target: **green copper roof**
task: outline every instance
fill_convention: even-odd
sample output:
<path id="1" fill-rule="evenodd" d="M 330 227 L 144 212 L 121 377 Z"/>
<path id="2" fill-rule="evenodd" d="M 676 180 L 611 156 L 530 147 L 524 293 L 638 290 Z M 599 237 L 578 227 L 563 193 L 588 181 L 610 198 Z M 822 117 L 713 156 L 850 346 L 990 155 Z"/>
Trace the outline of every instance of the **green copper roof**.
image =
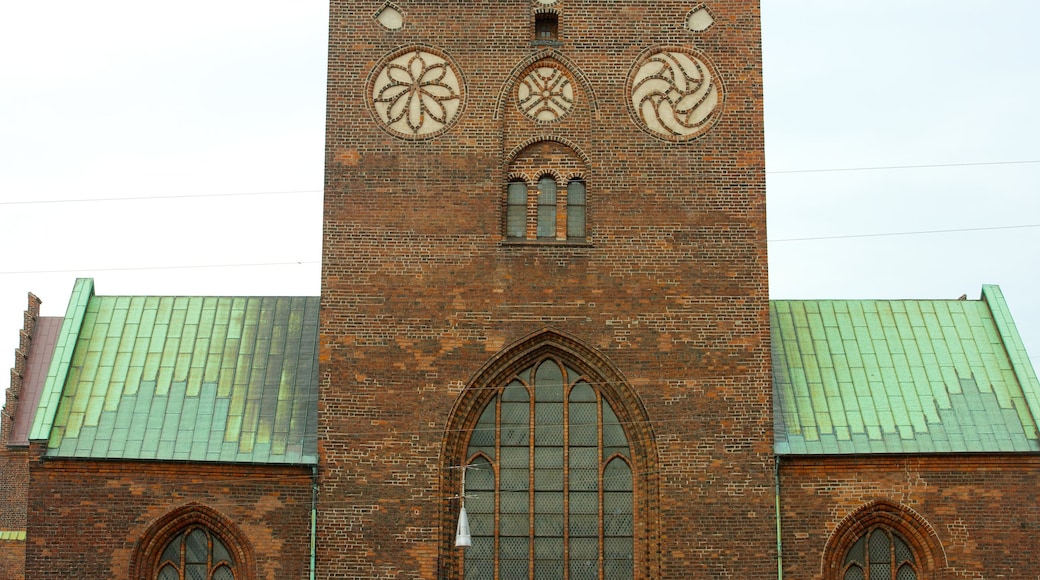
<path id="1" fill-rule="evenodd" d="M 74 457 L 268 463 L 316 463 L 318 297 L 245 297 L 91 296 L 86 303 L 70 353 L 60 353 L 67 372 L 49 432 L 48 456 Z M 59 361 L 57 352 L 51 367 L 57 378 L 62 373 Z M 38 419 L 34 433 L 46 432 L 46 424 Z"/>
<path id="2" fill-rule="evenodd" d="M 771 301 L 771 313 L 775 419 L 775 450 L 777 454 L 813 454 L 1007 452 L 1040 451 L 1036 419 L 1040 410 L 1040 387 L 998 286 L 984 286 L 982 300 L 927 301 L 857 300 Z"/>

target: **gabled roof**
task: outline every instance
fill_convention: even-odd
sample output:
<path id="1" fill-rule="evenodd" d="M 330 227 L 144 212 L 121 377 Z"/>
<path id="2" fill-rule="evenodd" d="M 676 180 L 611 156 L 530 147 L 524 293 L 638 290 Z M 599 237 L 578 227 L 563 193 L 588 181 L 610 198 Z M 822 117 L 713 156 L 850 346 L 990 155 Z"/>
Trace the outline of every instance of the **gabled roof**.
<path id="1" fill-rule="evenodd" d="M 1037 422 L 1040 410 L 1040 386 L 998 286 L 984 286 L 980 301 L 847 300 L 771 301 L 772 350 L 774 387 L 775 452 L 780 455 L 819 454 L 1021 452 L 1040 452 Z"/>
<path id="2" fill-rule="evenodd" d="M 48 456 L 59 457 L 297 464 L 317 463 L 317 358 L 319 297 L 236 297 L 94 296 L 92 280 L 77 280 L 30 438 L 48 440 Z"/>

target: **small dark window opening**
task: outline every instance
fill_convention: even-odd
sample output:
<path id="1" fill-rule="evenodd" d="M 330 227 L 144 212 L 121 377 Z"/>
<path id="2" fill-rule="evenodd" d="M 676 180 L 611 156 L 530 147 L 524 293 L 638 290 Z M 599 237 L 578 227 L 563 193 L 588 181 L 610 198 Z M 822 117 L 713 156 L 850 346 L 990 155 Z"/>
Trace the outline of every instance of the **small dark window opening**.
<path id="1" fill-rule="evenodd" d="M 556 14 L 552 13 L 538 13 L 535 19 L 535 39 L 538 41 L 554 41 L 558 39 L 558 18 Z"/>

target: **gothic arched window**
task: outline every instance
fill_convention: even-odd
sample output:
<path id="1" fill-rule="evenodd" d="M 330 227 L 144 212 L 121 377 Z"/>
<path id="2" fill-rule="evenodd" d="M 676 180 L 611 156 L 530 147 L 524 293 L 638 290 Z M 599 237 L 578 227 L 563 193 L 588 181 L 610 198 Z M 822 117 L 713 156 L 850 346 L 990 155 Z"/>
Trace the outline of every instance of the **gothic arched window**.
<path id="1" fill-rule="evenodd" d="M 196 526 L 191 527 L 176 535 L 166 546 L 160 558 L 154 578 L 158 580 L 235 580 L 235 564 L 231 555 L 221 540 L 208 529 Z"/>
<path id="2" fill-rule="evenodd" d="M 913 552 L 906 541 L 896 533 L 884 527 L 874 527 L 861 536 L 846 553 L 842 568 L 841 580 L 918 580 L 917 565 Z"/>
<path id="3" fill-rule="evenodd" d="M 597 385 L 570 366 L 546 356 L 507 379 L 484 406 L 468 440 L 465 453 L 467 469 L 466 503 L 473 545 L 464 552 L 465 578 L 527 579 L 532 578 L 582 580 L 633 578 L 633 471 L 629 439 L 614 410 Z"/>

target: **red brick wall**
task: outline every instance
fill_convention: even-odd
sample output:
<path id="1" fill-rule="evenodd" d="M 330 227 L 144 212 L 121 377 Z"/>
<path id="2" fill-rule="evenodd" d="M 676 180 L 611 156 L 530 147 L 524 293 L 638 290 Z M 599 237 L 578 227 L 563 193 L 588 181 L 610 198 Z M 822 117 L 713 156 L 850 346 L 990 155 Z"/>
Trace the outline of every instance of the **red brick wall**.
<path id="1" fill-rule="evenodd" d="M 623 375 L 644 406 L 654 434 L 658 469 L 642 476 L 659 497 L 657 513 L 639 513 L 657 540 L 650 575 L 668 578 L 775 575 L 772 497 L 771 410 L 767 290 L 759 3 L 729 0 L 710 4 L 716 25 L 701 34 L 683 29 L 682 21 L 694 3 L 669 0 L 639 2 L 561 1 L 559 61 L 570 64 L 578 98 L 573 112 L 556 123 L 537 123 L 517 113 L 512 97 L 518 72 L 546 48 L 531 45 L 534 2 L 423 2 L 404 5 L 405 28 L 387 32 L 371 18 L 381 4 L 340 0 L 331 5 L 324 241 L 321 420 L 322 487 L 320 568 L 323 576 L 435 578 L 453 552 L 447 545 L 455 526 L 448 499 L 455 487 L 439 483 L 455 457 L 442 458 L 445 427 L 462 390 L 487 362 L 509 345 L 541 329 L 554 328 L 600 352 Z M 588 169 L 588 244 L 519 244 L 503 242 L 503 206 L 510 154 L 517 146 L 543 137 L 568 142 Z M 633 123 L 626 100 L 629 70 L 645 48 L 666 45 L 694 46 L 715 63 L 725 87 L 724 113 L 712 130 L 697 139 L 676 143 L 653 137 Z M 466 104 L 457 124 L 432 140 L 407 141 L 382 130 L 369 111 L 367 79 L 383 55 L 415 43 L 449 54 L 465 78 Z"/>
<path id="2" fill-rule="evenodd" d="M 934 533 L 932 543 L 938 543 L 938 566 L 922 578 L 1033 578 L 1040 567 L 1040 554 L 1034 549 L 1040 529 L 1040 504 L 1036 501 L 1037 483 L 1040 479 L 1040 458 L 1033 456 L 948 456 L 784 459 L 781 470 L 782 495 L 781 499 L 784 577 L 821 580 L 833 578 L 824 574 L 824 548 L 840 523 L 854 513 L 860 519 L 868 516 L 869 510 L 859 512 L 864 506 L 881 501 L 901 507 L 910 518 L 917 517 L 919 527 Z"/>
<path id="3" fill-rule="evenodd" d="M 192 501 L 210 508 L 232 522 L 248 541 L 255 556 L 257 579 L 306 578 L 309 562 L 311 481 L 309 468 L 128 462 L 38 460 L 31 464 L 32 495 L 30 499 L 26 549 L 26 576 L 33 578 L 128 578 L 135 545 L 157 520 Z"/>
<path id="4" fill-rule="evenodd" d="M 0 578 L 7 580 L 22 580 L 25 578 L 24 573 L 24 564 L 25 542 L 14 540 L 0 540 Z"/>

